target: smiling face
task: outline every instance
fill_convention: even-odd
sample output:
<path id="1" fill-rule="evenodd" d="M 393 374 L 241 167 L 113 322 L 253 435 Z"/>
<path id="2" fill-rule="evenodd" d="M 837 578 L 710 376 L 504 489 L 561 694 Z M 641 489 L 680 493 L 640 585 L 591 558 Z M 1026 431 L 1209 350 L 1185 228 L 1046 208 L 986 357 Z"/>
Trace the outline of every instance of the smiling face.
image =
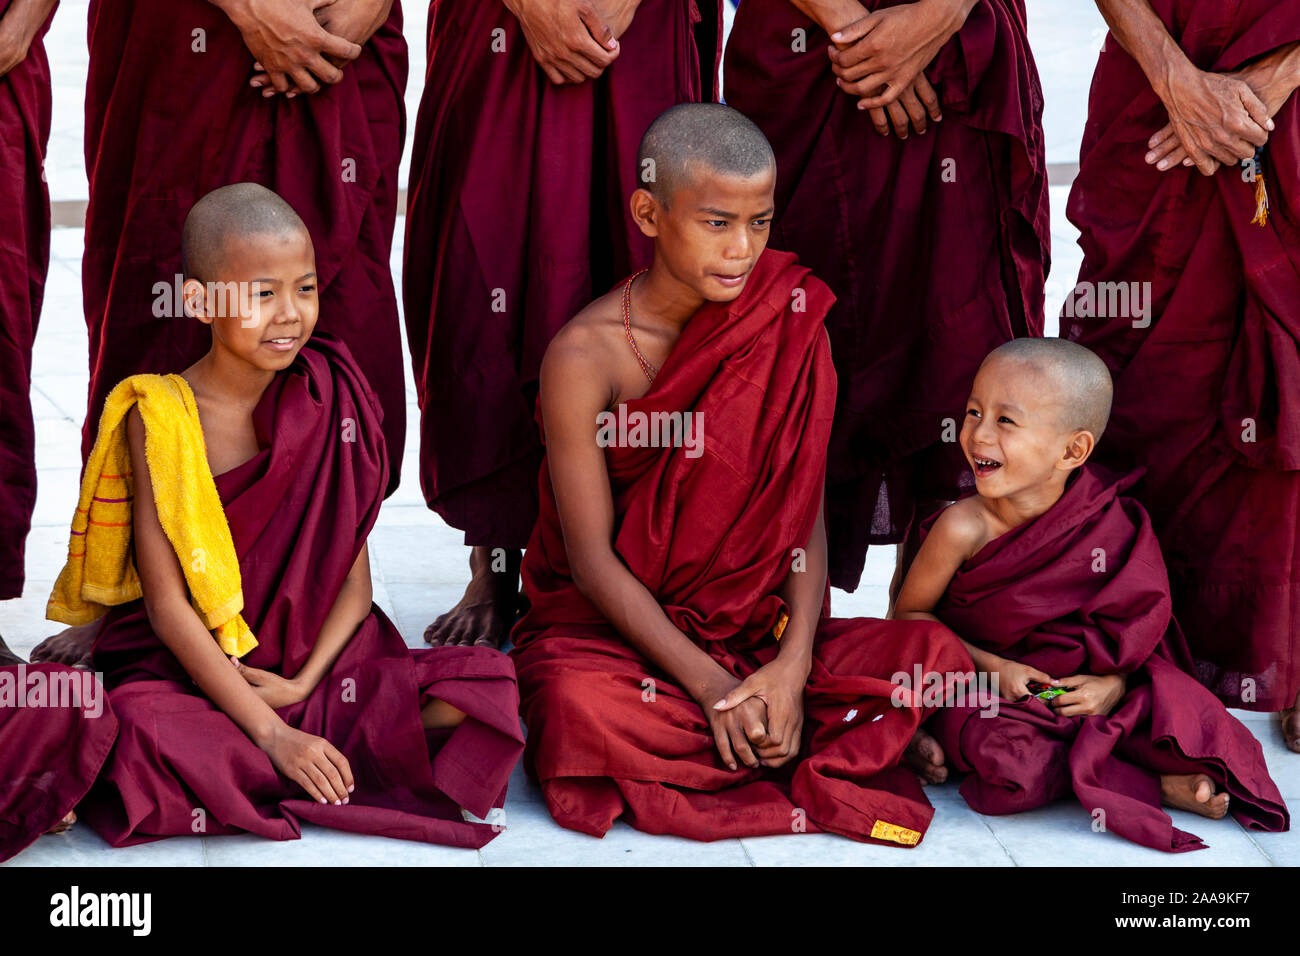
<path id="1" fill-rule="evenodd" d="M 960 438 L 961 446 L 974 473 L 977 493 L 989 498 L 1004 498 L 1059 482 L 1062 486 L 1069 472 L 1086 462 L 1096 442 L 1090 431 L 1063 426 L 1068 411 L 1049 375 L 1030 362 L 993 356 L 986 360 L 977 374 L 967 406 Z"/>
<path id="2" fill-rule="evenodd" d="M 632 199 L 632 212 L 643 232 L 656 240 L 656 258 L 676 280 L 707 301 L 728 303 L 742 294 L 747 278 L 767 244 L 774 207 L 775 166 L 749 177 L 721 173 L 696 164 L 689 166 L 690 177 L 674 190 L 670 202 L 662 203 L 646 190 L 637 190 Z"/>
<path id="3" fill-rule="evenodd" d="M 184 289 L 187 312 L 213 328 L 214 344 L 260 369 L 274 371 L 287 367 L 313 332 L 318 316 L 319 304 L 313 246 L 305 230 L 297 229 L 285 232 L 228 237 L 213 276 L 187 279 Z"/>

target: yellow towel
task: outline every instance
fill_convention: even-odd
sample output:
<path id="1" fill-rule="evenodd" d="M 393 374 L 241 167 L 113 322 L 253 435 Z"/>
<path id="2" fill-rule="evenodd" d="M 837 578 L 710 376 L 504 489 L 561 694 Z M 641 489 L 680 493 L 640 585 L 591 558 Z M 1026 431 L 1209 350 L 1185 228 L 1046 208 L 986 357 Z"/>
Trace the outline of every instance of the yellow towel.
<path id="1" fill-rule="evenodd" d="M 84 471 L 77 510 L 73 517 L 67 561 L 46 606 L 49 619 L 76 626 L 96 620 L 110 607 L 141 598 L 141 585 L 133 559 L 131 458 L 126 426 L 127 412 L 137 405 L 144 425 L 146 454 L 160 524 L 174 548 L 186 578 L 193 606 L 226 655 L 244 656 L 259 643 L 240 614 L 243 608 L 242 581 L 233 540 L 207 459 L 204 439 L 194 395 L 182 375 L 140 374 L 120 382 L 107 397 L 95 444 Z"/>

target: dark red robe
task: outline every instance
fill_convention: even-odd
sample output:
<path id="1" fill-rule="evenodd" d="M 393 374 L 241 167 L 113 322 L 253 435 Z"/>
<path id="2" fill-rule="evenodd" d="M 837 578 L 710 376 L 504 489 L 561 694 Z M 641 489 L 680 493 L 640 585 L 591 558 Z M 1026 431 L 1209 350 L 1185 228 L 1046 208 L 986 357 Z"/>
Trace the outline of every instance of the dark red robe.
<path id="1" fill-rule="evenodd" d="M 829 455 L 827 510 L 831 584 L 852 591 L 859 583 L 868 544 L 902 541 L 918 509 L 958 497 L 969 470 L 955 441 L 970 383 L 984 354 L 1013 337 L 1042 334 L 1044 281 L 1049 265 L 1049 224 L 1040 84 L 1026 38 L 1024 0 L 978 0 L 965 25 L 925 71 L 942 100 L 943 121 L 904 141 L 876 134 L 867 114 L 835 86 L 824 32 L 786 0 L 745 0 L 738 9 L 725 60 L 724 98 L 760 125 L 775 149 L 779 169 L 772 245 L 792 251 L 831 287 L 838 301 L 826 319 L 840 385 Z M 792 49 L 799 29 L 807 36 L 802 52 Z M 867 0 L 871 9 L 893 5 L 899 0 Z M 946 419 L 955 423 L 944 441 Z"/>
<path id="2" fill-rule="evenodd" d="M 107 392 L 129 374 L 175 372 L 195 362 L 209 348 L 209 331 L 180 312 L 181 228 L 191 205 L 214 188 L 240 181 L 256 181 L 283 196 L 306 222 L 314 243 L 320 295 L 320 327 L 346 341 L 381 401 L 391 469 L 388 492 L 396 488 L 404 446 L 406 401 L 399 320 L 390 260 L 405 123 L 403 95 L 408 70 L 400 2 L 338 84 L 313 95 L 268 100 L 248 86 L 253 60 L 235 26 L 215 4 L 202 0 L 93 0 L 89 12 L 89 70 L 86 101 L 86 160 L 90 190 L 82 280 L 90 349 L 90 402 L 83 434 L 83 458 L 88 454 Z"/>
<path id="3" fill-rule="evenodd" d="M 531 606 L 513 632 L 527 736 L 526 766 L 540 782 L 551 816 L 566 827 L 601 836 L 620 815 L 639 829 L 705 840 L 779 833 L 831 831 L 862 840 L 891 842 L 889 824 L 923 835 L 934 813 L 914 774 L 897 764 L 926 711 L 919 706 L 893 706 L 891 676 L 915 665 L 940 674 L 970 670 L 969 656 L 947 629 L 926 623 L 822 619 L 805 696 L 805 725 L 800 758 L 778 771 L 728 769 L 722 764 L 700 705 L 623 640 L 572 581 L 546 462 L 539 483 L 542 511 L 524 558 L 523 581 Z M 628 403 L 628 413 L 692 411 L 703 425 L 703 454 L 691 459 L 684 448 L 610 446 L 605 450 L 615 507 L 615 551 L 658 600 L 671 621 L 726 669 L 741 679 L 775 657 L 779 646 L 772 629 L 787 606 L 778 593 L 790 571 L 793 549 L 806 547 L 818 511 L 835 396 L 835 376 L 822 322 L 833 297 L 792 255 L 769 250 L 760 258 L 740 298 L 731 305 L 706 305 L 690 320 L 647 395 Z M 794 291 L 803 290 L 807 311 L 796 311 Z"/>
<path id="4" fill-rule="evenodd" d="M 1139 476 L 1121 476 L 1090 464 L 1074 476 L 1062 497 L 1044 514 L 991 541 L 959 568 L 935 613 L 963 639 L 999 656 L 1031 665 L 1058 679 L 1078 674 L 1128 674 L 1127 693 L 1108 716 L 1062 717 L 1043 701 L 1002 702 L 995 717 L 975 705 L 944 708 L 930 723 L 954 768 L 969 772 L 960 792 L 979 813 L 1004 814 L 1037 807 L 1073 793 L 1101 826 L 1142 845 L 1173 852 L 1205 848 L 1199 837 L 1176 829 L 1160 806 L 1160 773 L 1205 773 L 1230 794 L 1230 813 L 1250 830 L 1287 830 L 1290 814 L 1268 772 L 1258 740 L 1185 670 L 1190 666 L 1183 636 L 1172 616 L 1167 574 L 1150 520 L 1140 504 L 1124 495 Z"/>
<path id="5" fill-rule="evenodd" d="M 0 863 L 15 855 L 63 819 L 88 791 L 114 743 L 118 725 L 101 684 L 95 692 L 98 696 L 66 696 L 58 699 L 46 692 L 43 706 L 19 706 L 7 695 L 22 692 L 25 703 L 36 703 L 37 681 L 49 689 L 58 687 L 58 681 L 74 681 L 80 686 L 95 677 L 87 672 L 53 664 L 30 664 L 0 668 Z"/>
<path id="6" fill-rule="evenodd" d="M 481 818 L 503 803 L 507 780 L 522 750 L 513 666 L 501 652 L 477 647 L 409 650 L 392 622 L 378 607 L 362 622 L 333 667 L 307 700 L 277 711 L 287 724 L 328 740 L 348 758 L 357 784 L 348 806 L 315 804 L 296 784 L 279 775 L 270 760 L 233 721 L 199 693 L 179 663 L 153 632 L 142 600 L 111 609 L 94 647 L 94 666 L 103 671 L 121 728 L 113 755 L 83 808 L 85 819 L 116 847 L 176 834 L 250 832 L 276 839 L 296 839 L 302 820 L 339 829 L 467 847 L 480 847 L 496 835 L 494 826 L 462 819 L 462 806 Z M 246 463 L 215 477 L 240 561 L 245 606 L 242 614 L 261 643 L 243 661 L 291 677 L 304 663 L 378 514 L 388 472 L 377 399 L 338 340 L 317 336 L 267 389 L 253 415 L 261 451 Z M 469 714 L 454 731 L 424 731 L 419 711 L 434 697 Z M 349 419 L 355 423 L 350 441 L 342 430 Z"/>
<path id="7" fill-rule="evenodd" d="M 43 39 L 48 20 L 33 41 L 25 60 L 0 79 L 0 209 L 0 331 L 0 600 L 21 596 L 25 578 L 25 543 L 36 498 L 35 437 L 30 400 L 32 353 L 44 292 L 50 249 L 50 205 L 43 167 L 51 126 L 51 80 Z M 0 17 L 10 5 L 10 0 L 0 0 Z"/>
<path id="8" fill-rule="evenodd" d="M 1265 154 L 1265 179 L 1272 208 L 1267 227 L 1254 226 L 1255 188 L 1237 168 L 1225 168 L 1209 179 L 1182 167 L 1164 174 L 1144 162 L 1147 139 L 1168 122 L 1166 111 L 1136 63 L 1108 36 L 1093 81 L 1078 177 L 1070 198 L 1068 216 L 1080 228 L 1084 260 L 1078 281 L 1090 289 L 1101 283 L 1150 283 L 1150 327 L 1135 327 L 1132 315 L 1088 316 L 1077 298 L 1067 302 L 1060 333 L 1091 348 L 1108 363 L 1117 381 L 1114 409 L 1101 454 L 1118 468 L 1145 467 L 1147 476 L 1134 492 L 1151 513 L 1169 566 L 1176 615 L 1186 632 L 1199 678 L 1229 705 L 1271 712 L 1292 705 L 1300 688 L 1300 272 L 1300 99 L 1293 95 L 1280 111 Z M 1223 72 L 1283 45 L 1300 41 L 1300 6 L 1257 0 L 1229 4 L 1154 0 L 1153 7 L 1197 67 Z"/>
<path id="9" fill-rule="evenodd" d="M 552 86 L 534 60 L 515 17 L 499 1 L 441 0 L 430 8 L 428 72 L 416 126 L 409 192 L 403 282 L 404 312 L 421 410 L 421 483 L 428 505 L 450 524 L 466 532 L 466 544 L 522 548 L 537 517 L 536 479 L 542 453 L 532 413 L 541 359 L 553 334 L 585 305 L 629 272 L 650 264 L 651 246 L 627 216 L 627 197 L 638 187 L 637 150 L 642 134 L 657 115 L 672 105 L 708 97 L 718 56 L 719 6 L 695 0 L 643 0 L 620 44 L 621 54 L 600 79 L 578 85 Z M 494 36 L 500 36 L 505 52 L 494 52 Z"/>

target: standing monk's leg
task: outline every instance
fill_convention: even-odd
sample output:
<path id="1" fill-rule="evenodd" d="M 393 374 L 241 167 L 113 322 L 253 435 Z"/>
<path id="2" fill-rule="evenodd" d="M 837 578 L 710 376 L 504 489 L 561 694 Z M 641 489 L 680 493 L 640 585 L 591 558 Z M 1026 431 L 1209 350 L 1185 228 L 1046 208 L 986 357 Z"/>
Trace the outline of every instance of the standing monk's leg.
<path id="1" fill-rule="evenodd" d="M 53 7 L 52 0 L 14 4 L 0 0 L 0 31 L 21 56 L 6 72 L 0 64 L 0 145 L 6 158 L 0 169 L 0 220 L 6 224 L 0 239 L 0 490 L 0 600 L 21 596 L 25 578 L 25 542 L 36 497 L 35 438 L 30 400 L 32 353 L 43 298 L 49 259 L 50 207 L 43 169 L 51 122 L 51 77 L 42 41 Z"/>
<path id="2" fill-rule="evenodd" d="M 700 17 L 719 19 L 717 5 L 693 0 L 644 0 L 620 30 L 617 53 L 603 57 L 601 76 L 557 87 L 537 63 L 515 15 L 502 4 L 445 0 L 430 5 L 428 73 L 415 133 L 403 273 L 405 316 L 421 412 L 421 484 L 427 503 L 471 545 L 471 581 L 458 604 L 427 627 L 424 638 L 433 645 L 502 645 L 519 611 L 519 559 L 536 519 L 541 446 L 533 415 L 540 361 L 553 334 L 591 300 L 649 260 L 649 244 L 627 217 L 623 199 L 637 187 L 636 151 L 641 134 L 664 108 L 702 98 L 701 70 L 713 71 L 716 49 L 697 49 L 692 27 Z M 526 222 L 526 229 L 501 230 L 504 221 Z"/>

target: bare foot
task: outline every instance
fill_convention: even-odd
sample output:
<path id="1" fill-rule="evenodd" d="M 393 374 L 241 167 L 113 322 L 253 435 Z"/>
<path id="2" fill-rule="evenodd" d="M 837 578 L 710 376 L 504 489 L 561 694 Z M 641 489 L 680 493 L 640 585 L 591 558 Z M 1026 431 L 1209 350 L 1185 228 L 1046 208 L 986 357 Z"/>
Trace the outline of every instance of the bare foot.
<path id="1" fill-rule="evenodd" d="M 20 658 L 9 649 L 2 636 L 0 636 L 0 666 L 15 665 L 25 663 Z"/>
<path id="2" fill-rule="evenodd" d="M 1216 793 L 1214 782 L 1207 774 L 1163 774 L 1161 778 L 1161 789 L 1162 803 L 1167 806 L 1185 810 L 1213 819 L 1221 819 L 1227 814 L 1230 796 L 1226 793 Z"/>
<path id="3" fill-rule="evenodd" d="M 1281 727 L 1284 740 L 1287 747 L 1294 752 L 1300 753 L 1300 694 L 1297 694 L 1296 706 L 1281 711 Z"/>
<path id="4" fill-rule="evenodd" d="M 522 553 L 519 549 L 504 549 L 479 546 L 471 549 L 470 564 L 472 577 L 461 600 L 453 609 L 437 618 L 425 631 L 424 640 L 431 645 L 458 646 L 474 645 L 500 648 L 504 643 L 515 620 L 519 604 L 519 571 Z"/>
<path id="5" fill-rule="evenodd" d="M 948 769 L 945 764 L 945 756 L 941 746 L 934 736 L 922 728 L 918 728 L 903 756 L 903 763 L 919 775 L 923 784 L 943 784 L 948 778 Z"/>
<path id="6" fill-rule="evenodd" d="M 433 699 L 421 711 L 423 727 L 430 729 L 444 729 L 458 726 L 467 716 L 464 712 L 441 700 Z"/>
<path id="7" fill-rule="evenodd" d="M 31 657 L 32 662 L 52 662 L 70 666 L 89 665 L 93 645 L 102 622 L 98 620 L 89 624 L 70 627 L 46 639 L 33 650 Z"/>
<path id="8" fill-rule="evenodd" d="M 77 819 L 74 812 L 70 811 L 66 816 L 47 831 L 47 834 L 58 834 L 63 833 L 70 829 L 75 823 Z"/>

